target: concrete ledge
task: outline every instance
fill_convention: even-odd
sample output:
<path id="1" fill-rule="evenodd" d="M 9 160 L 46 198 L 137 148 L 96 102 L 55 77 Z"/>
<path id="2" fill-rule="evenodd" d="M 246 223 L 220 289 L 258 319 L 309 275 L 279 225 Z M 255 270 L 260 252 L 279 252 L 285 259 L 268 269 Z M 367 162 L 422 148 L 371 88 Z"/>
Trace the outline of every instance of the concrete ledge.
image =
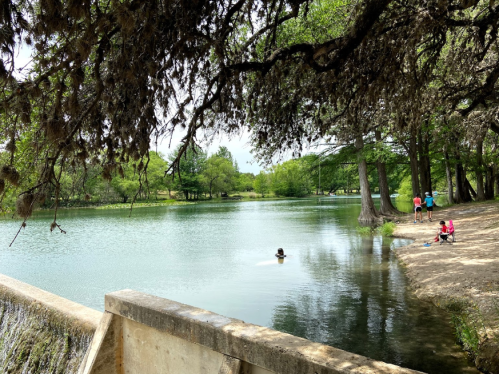
<path id="1" fill-rule="evenodd" d="M 91 336 L 97 328 L 102 317 L 102 312 L 97 311 L 33 286 L 1 274 L 0 275 L 0 293 L 3 300 L 10 299 L 15 300 L 16 304 L 23 304 L 29 307 L 42 308 L 44 312 L 51 313 L 62 316 L 67 320 L 74 324 L 83 333 Z"/>
<path id="2" fill-rule="evenodd" d="M 358 355 L 270 329 L 223 316 L 204 310 L 161 298 L 130 290 L 123 290 L 106 295 L 105 303 L 106 311 L 173 336 L 208 348 L 214 351 L 227 355 L 277 374 L 344 374 L 349 373 L 362 374 L 407 374 L 420 372 L 377 361 Z"/>

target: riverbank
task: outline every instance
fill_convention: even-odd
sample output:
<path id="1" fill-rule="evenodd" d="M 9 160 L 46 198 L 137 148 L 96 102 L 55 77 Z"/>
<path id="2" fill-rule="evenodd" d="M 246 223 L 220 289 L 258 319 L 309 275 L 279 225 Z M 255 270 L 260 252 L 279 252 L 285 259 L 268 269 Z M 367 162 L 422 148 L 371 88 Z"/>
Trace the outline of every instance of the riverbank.
<path id="1" fill-rule="evenodd" d="M 216 203 L 236 201 L 244 202 L 251 201 L 262 201 L 285 200 L 295 199 L 322 198 L 333 198 L 327 195 L 309 195 L 301 197 L 289 197 L 277 196 L 273 194 L 269 194 L 263 197 L 252 192 L 242 192 L 226 197 L 203 198 L 190 200 L 166 198 L 167 195 L 158 195 L 158 199 L 141 200 L 134 202 L 133 209 L 139 208 L 190 205 L 198 203 Z M 77 200 L 66 202 L 61 202 L 57 210 L 78 209 L 99 209 L 103 210 L 114 209 L 131 209 L 132 205 L 130 201 L 125 203 L 119 202 L 96 202 L 90 201 Z M 0 216 L 12 215 L 15 211 L 14 201 L 10 206 L 5 206 L 0 212 Z M 50 211 L 54 209 L 53 206 L 36 207 L 34 211 Z M 360 197 L 360 195 L 340 195 L 334 197 L 338 197 Z"/>
<path id="2" fill-rule="evenodd" d="M 285 197 L 267 196 L 263 198 L 260 196 L 251 196 L 245 195 L 236 195 L 225 198 L 217 197 L 211 199 L 205 198 L 193 200 L 161 199 L 139 200 L 132 205 L 130 201 L 125 203 L 119 202 L 103 202 L 81 201 L 61 202 L 57 210 L 86 209 L 110 210 L 117 209 L 131 209 L 157 207 L 162 207 L 186 205 L 191 205 L 199 203 L 216 203 L 234 201 L 261 201 L 284 200 L 289 200 L 289 197 Z M 11 206 L 7 206 L 0 210 L 0 216 L 9 216 L 15 213 L 15 208 L 13 204 Z M 35 208 L 35 211 L 54 211 L 54 206 L 44 206 Z"/>
<path id="3" fill-rule="evenodd" d="M 396 250 L 397 256 L 406 268 L 406 272 L 415 293 L 419 298 L 429 301 L 451 313 L 456 335 L 479 369 L 486 372 L 499 373 L 499 252 L 498 248 L 499 236 L 499 202 L 463 204 L 441 209 L 434 212 L 433 222 L 413 223 L 413 215 L 407 215 L 396 228 L 394 235 L 398 237 L 410 238 L 415 240 L 412 244 Z M 452 219 L 456 230 L 456 242 L 451 245 L 434 243 L 433 239 L 438 229 L 440 220 L 448 221 Z M 426 242 L 431 242 L 431 247 L 422 246 Z"/>
<path id="4" fill-rule="evenodd" d="M 85 209 L 95 209 L 99 210 L 118 209 L 133 209 L 153 207 L 163 207 L 195 204 L 195 202 L 169 199 L 170 200 L 151 200 L 134 202 L 133 208 L 131 202 L 123 203 L 116 202 L 114 203 L 103 203 L 81 202 L 77 202 L 70 204 L 63 204 L 58 207 L 58 210 Z M 0 213 L 0 217 L 3 215 L 11 215 L 16 212 L 14 207 L 7 207 L 2 211 Z M 53 211 L 55 207 L 51 206 L 38 207 L 35 211 Z"/>

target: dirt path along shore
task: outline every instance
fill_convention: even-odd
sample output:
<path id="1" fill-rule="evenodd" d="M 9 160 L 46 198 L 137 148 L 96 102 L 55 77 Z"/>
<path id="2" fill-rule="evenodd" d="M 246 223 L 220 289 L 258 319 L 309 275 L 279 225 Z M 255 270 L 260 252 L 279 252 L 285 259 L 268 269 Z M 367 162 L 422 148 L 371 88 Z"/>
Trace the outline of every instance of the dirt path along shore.
<path id="1" fill-rule="evenodd" d="M 499 202 L 489 202 L 458 205 L 434 211 L 433 222 L 413 223 L 412 215 L 405 217 L 397 227 L 394 236 L 409 238 L 416 240 L 411 245 L 396 249 L 397 255 L 406 268 L 411 285 L 419 298 L 430 301 L 451 313 L 457 336 L 463 346 L 470 354 L 480 370 L 492 373 L 499 373 Z M 439 227 L 439 220 L 453 220 L 456 232 L 456 242 L 451 244 L 434 243 L 433 240 Z M 424 247 L 424 242 L 431 242 L 431 247 Z"/>

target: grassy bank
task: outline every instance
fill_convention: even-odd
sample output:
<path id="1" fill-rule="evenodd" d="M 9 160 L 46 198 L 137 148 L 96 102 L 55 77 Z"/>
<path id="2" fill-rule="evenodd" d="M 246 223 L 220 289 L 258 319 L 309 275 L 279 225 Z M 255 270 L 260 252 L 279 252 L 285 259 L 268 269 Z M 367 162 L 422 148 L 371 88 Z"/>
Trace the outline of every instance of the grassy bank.
<path id="1" fill-rule="evenodd" d="M 147 200 L 138 200 L 133 205 L 133 209 L 139 208 L 190 205 L 202 202 L 206 203 L 208 202 L 243 201 L 265 201 L 290 199 L 290 197 L 283 197 L 273 194 L 264 195 L 263 197 L 252 192 L 244 192 L 231 195 L 225 198 L 215 196 L 211 199 L 203 196 L 196 200 L 174 199 L 170 198 L 168 194 L 160 194 L 155 198 Z M 100 210 L 119 209 L 131 209 L 131 199 L 125 203 L 121 202 L 105 202 L 78 200 L 72 200 L 68 201 L 60 201 L 58 209 L 62 210 L 69 209 L 96 209 Z M 15 206 L 7 205 L 0 212 L 0 216 L 10 216 L 15 213 Z M 36 208 L 35 210 L 54 210 L 53 204 Z"/>
<path id="2" fill-rule="evenodd" d="M 396 228 L 397 227 L 395 223 L 391 222 L 387 222 L 382 225 L 377 227 L 365 226 L 361 226 L 357 227 L 357 232 L 361 235 L 370 235 L 379 234 L 383 236 L 389 236 L 387 237 L 393 236 L 394 232 Z"/>
<path id="3" fill-rule="evenodd" d="M 190 205 L 195 203 L 188 201 L 166 200 L 161 201 L 134 202 L 133 209 L 139 208 L 152 207 L 174 206 L 183 205 Z M 129 209 L 132 207 L 131 203 L 115 203 L 113 204 L 108 204 L 96 207 L 95 209 Z"/>

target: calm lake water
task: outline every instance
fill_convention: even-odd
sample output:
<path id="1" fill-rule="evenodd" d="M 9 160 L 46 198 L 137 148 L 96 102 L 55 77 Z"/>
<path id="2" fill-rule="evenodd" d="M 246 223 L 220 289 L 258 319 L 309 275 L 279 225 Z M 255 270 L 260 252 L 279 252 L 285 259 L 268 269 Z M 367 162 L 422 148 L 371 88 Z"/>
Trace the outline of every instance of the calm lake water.
<path id="1" fill-rule="evenodd" d="M 181 302 L 253 323 L 266 326 L 380 360 L 431 373 L 478 373 L 466 360 L 455 340 L 448 316 L 431 305 L 418 300 L 410 293 L 407 280 L 393 253 L 394 248 L 407 244 L 408 240 L 358 236 L 356 229 L 361 199 L 324 197 L 317 199 L 208 203 L 184 206 L 135 209 L 130 219 L 127 210 L 100 210 L 86 209 L 60 211 L 58 221 L 66 231 L 66 235 L 49 231 L 51 212 L 36 213 L 10 249 L 8 246 L 18 229 L 20 222 L 7 219 L 0 220 L 0 272 L 90 307 L 103 311 L 104 295 L 108 292 L 129 288 Z M 279 246 L 284 248 L 287 258 L 280 262 L 273 256 Z"/>

